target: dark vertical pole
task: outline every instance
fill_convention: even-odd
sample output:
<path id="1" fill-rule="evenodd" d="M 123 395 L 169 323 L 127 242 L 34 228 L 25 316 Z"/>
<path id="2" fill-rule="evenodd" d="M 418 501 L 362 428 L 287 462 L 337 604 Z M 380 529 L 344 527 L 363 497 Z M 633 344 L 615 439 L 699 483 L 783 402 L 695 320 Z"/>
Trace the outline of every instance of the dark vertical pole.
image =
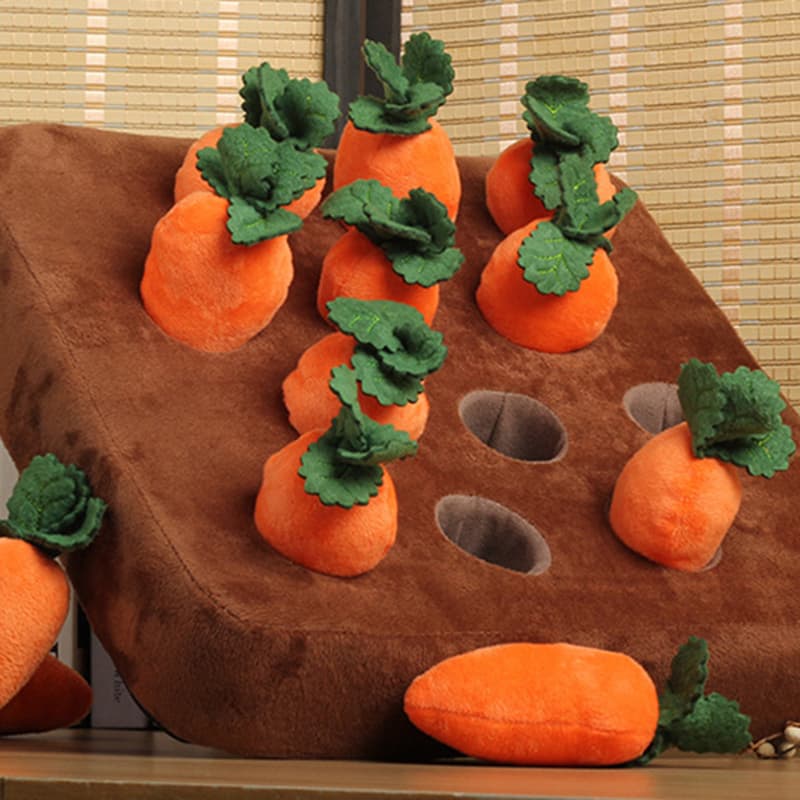
<path id="1" fill-rule="evenodd" d="M 339 95 L 343 113 L 335 133 L 325 144 L 334 148 L 347 118 L 347 110 L 351 101 L 361 94 L 371 94 L 382 95 L 382 88 L 370 71 L 364 69 L 361 54 L 361 46 L 365 38 L 384 43 L 390 51 L 397 56 L 400 50 L 400 28 L 401 0 L 325 0 L 324 23 L 324 61 L 323 76 L 330 88 Z"/>

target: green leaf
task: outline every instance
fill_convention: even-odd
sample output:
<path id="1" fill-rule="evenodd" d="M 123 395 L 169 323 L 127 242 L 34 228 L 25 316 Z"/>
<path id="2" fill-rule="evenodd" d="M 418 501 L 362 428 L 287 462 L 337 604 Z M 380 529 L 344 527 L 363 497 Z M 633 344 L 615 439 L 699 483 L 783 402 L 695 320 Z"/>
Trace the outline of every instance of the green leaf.
<path id="1" fill-rule="evenodd" d="M 398 351 L 403 345 L 395 331 L 403 326 L 408 320 L 416 315 L 422 320 L 422 314 L 412 307 L 390 301 L 366 301 L 355 298 L 339 297 L 328 302 L 329 320 L 343 332 L 354 337 L 359 344 L 369 345 L 377 350 L 388 351 Z"/>
<path id="2" fill-rule="evenodd" d="M 574 115 L 570 120 L 569 124 L 572 131 L 582 144 L 582 148 L 594 163 L 607 162 L 612 152 L 617 148 L 619 143 L 617 129 L 612 120 L 592 112 Z"/>
<path id="3" fill-rule="evenodd" d="M 378 355 L 365 349 L 356 349 L 351 359 L 352 365 L 364 394 L 376 398 L 381 405 L 386 406 L 396 405 L 403 406 L 411 402 L 415 402 L 424 389 L 420 379 L 413 375 L 395 372 L 388 372 L 384 363 Z"/>
<path id="4" fill-rule="evenodd" d="M 526 110 L 523 117 L 537 140 L 546 141 L 576 147 L 581 144 L 581 140 L 574 130 L 574 120 L 583 116 L 588 112 L 589 93 L 587 85 L 576 79 L 558 75 L 542 76 L 528 83 L 521 101 Z"/>
<path id="5" fill-rule="evenodd" d="M 790 457 L 796 450 L 790 428 L 782 422 L 781 414 L 786 404 L 780 396 L 780 386 L 761 371 L 740 367 L 736 371 L 719 376 L 713 365 L 692 359 L 682 367 L 678 383 L 678 395 L 692 435 L 693 452 L 698 457 L 714 457 L 746 468 L 753 476 L 772 477 L 776 471 L 787 469 Z"/>
<path id="6" fill-rule="evenodd" d="M 453 71 L 450 57 L 445 53 L 443 42 L 432 39 L 427 32 L 411 35 L 405 46 L 401 65 L 397 64 L 393 56 L 382 44 L 365 40 L 362 50 L 367 66 L 374 71 L 383 88 L 384 98 L 366 97 L 357 98 L 350 106 L 349 115 L 351 120 L 357 128 L 374 132 L 413 135 L 423 132 L 430 127 L 428 119 L 433 116 L 452 90 Z"/>
<path id="7" fill-rule="evenodd" d="M 319 146 L 335 130 L 335 121 L 340 116 L 339 97 L 331 91 L 323 80 L 312 82 L 307 79 L 291 79 L 285 70 L 272 68 L 267 61 L 258 66 L 250 69 L 243 75 L 243 85 L 239 92 L 243 100 L 242 107 L 245 113 L 245 122 L 253 127 L 264 127 L 276 141 L 288 141 L 300 150 L 308 150 Z"/>
<path id="8" fill-rule="evenodd" d="M 297 215 L 282 208 L 275 209 L 266 216 L 262 216 L 258 210 L 239 197 L 234 197 L 230 202 L 228 212 L 229 218 L 227 224 L 233 243 L 247 246 L 297 230 L 302 227 L 302 219 Z"/>
<path id="9" fill-rule="evenodd" d="M 525 280 L 535 285 L 540 293 L 562 296 L 569 291 L 577 291 L 581 283 L 589 274 L 588 266 L 593 259 L 595 247 L 575 239 L 567 238 L 557 225 L 548 220 L 540 223 L 523 241 L 518 252 L 518 265 L 523 268 Z"/>
<path id="10" fill-rule="evenodd" d="M 464 257 L 460 250 L 453 248 L 449 248 L 441 253 L 427 256 L 412 252 L 410 253 L 394 244 L 387 244 L 382 247 L 392 264 L 394 270 L 408 285 L 418 285 L 428 288 L 438 283 L 449 279 L 459 270 L 464 261 Z"/>
<path id="11" fill-rule="evenodd" d="M 402 59 L 403 71 L 411 86 L 429 84 L 433 84 L 439 88 L 441 94 L 446 97 L 453 91 L 454 72 L 450 56 L 445 51 L 444 41 L 433 39 L 426 31 L 411 35 L 405 46 Z"/>
<path id="12" fill-rule="evenodd" d="M 367 67 L 372 70 L 384 89 L 385 100 L 390 102 L 401 103 L 406 100 L 410 84 L 409 80 L 401 66 L 397 63 L 394 56 L 382 43 L 369 40 L 365 40 L 362 47 L 362 51 Z"/>
<path id="13" fill-rule="evenodd" d="M 366 443 L 361 449 L 351 449 L 345 444 L 340 444 L 337 449 L 337 458 L 345 463 L 361 465 L 376 465 L 415 454 L 417 450 L 417 443 L 411 439 L 407 432 L 395 429 L 391 424 L 380 424 L 365 416 L 363 427 Z"/>
<path id="14" fill-rule="evenodd" d="M 60 552 L 85 547 L 92 542 L 101 524 L 106 505 L 101 499 L 92 496 L 86 475 L 74 465 L 63 465 L 52 453 L 41 456 L 36 456 L 22 473 L 8 501 L 9 518 L 5 523 L 15 536 L 47 549 Z"/>
<path id="15" fill-rule="evenodd" d="M 562 193 L 560 177 L 558 150 L 544 142 L 535 142 L 530 163 L 531 167 L 529 178 L 534 192 L 548 210 L 553 210 L 561 204 Z"/>
<path id="16" fill-rule="evenodd" d="M 359 231 L 372 238 L 371 233 L 380 241 L 384 240 L 388 232 L 396 228 L 399 233 L 405 227 L 396 220 L 399 215 L 400 201 L 387 186 L 374 179 L 359 179 L 332 193 L 322 204 L 321 210 L 324 217 L 343 221 L 349 225 L 354 225 Z"/>
<path id="17" fill-rule="evenodd" d="M 703 639 L 692 636 L 678 651 L 671 662 L 671 670 L 666 689 L 659 699 L 660 709 L 659 725 L 669 728 L 676 721 L 690 712 L 699 698 L 703 695 L 708 675 L 708 661 L 709 655 L 707 642 Z"/>
<path id="18" fill-rule="evenodd" d="M 197 167 L 205 181 L 210 185 L 217 195 L 227 199 L 231 197 L 223 165 L 222 159 L 217 149 L 213 147 L 207 147 L 198 151 L 197 156 Z"/>
<path id="19" fill-rule="evenodd" d="M 708 752 L 721 753 L 736 753 L 746 748 L 752 739 L 749 729 L 750 718 L 741 713 L 737 702 L 729 700 L 715 692 L 698 699 L 691 712 L 671 726 L 672 741 L 680 750 L 702 753 Z"/>
<path id="20" fill-rule="evenodd" d="M 412 375 L 416 377 L 423 378 L 441 367 L 447 354 L 447 349 L 443 343 L 443 338 L 441 333 L 432 329 L 423 321 L 412 318 L 397 329 L 396 333 L 402 344 L 402 348 L 391 352 L 381 353 L 384 362 L 388 368 L 399 373 Z"/>
<path id="21" fill-rule="evenodd" d="M 335 505 L 345 508 L 351 508 L 355 505 L 366 505 L 372 497 L 376 496 L 383 481 L 383 470 L 381 466 L 347 464 L 340 461 L 335 444 L 326 435 L 310 445 L 302 457 L 298 474 L 305 479 L 304 487 L 307 494 L 318 495 L 322 504 L 330 506 Z"/>

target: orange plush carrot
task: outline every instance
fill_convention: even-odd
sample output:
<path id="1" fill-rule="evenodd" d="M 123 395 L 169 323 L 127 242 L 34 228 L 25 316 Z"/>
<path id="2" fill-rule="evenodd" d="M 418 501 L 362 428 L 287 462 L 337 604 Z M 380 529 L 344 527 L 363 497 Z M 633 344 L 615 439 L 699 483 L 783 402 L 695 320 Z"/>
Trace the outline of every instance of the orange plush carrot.
<path id="1" fill-rule="evenodd" d="M 562 158 L 559 174 L 562 203 L 553 219 L 536 220 L 511 233 L 496 248 L 482 274 L 476 299 L 483 316 L 496 331 L 519 345 L 544 352 L 561 353 L 577 350 L 591 343 L 605 328 L 617 303 L 617 277 L 607 253 L 612 247 L 602 233 L 616 224 L 633 205 L 636 194 L 625 188 L 611 200 L 600 204 L 592 176 L 593 161 L 584 155 L 574 154 Z"/>
<path id="2" fill-rule="evenodd" d="M 93 691 L 81 675 L 48 653 L 26 684 L 20 690 L 0 711 L 0 735 L 42 732 L 71 726 L 83 719 L 90 711 Z"/>
<path id="3" fill-rule="evenodd" d="M 151 318 L 169 335 L 197 349 L 213 352 L 229 351 L 238 348 L 266 327 L 285 300 L 293 275 L 292 255 L 286 234 L 300 227 L 303 221 L 283 207 L 317 181 L 321 166 L 287 142 L 275 143 L 266 130 L 245 124 L 225 131 L 217 149 L 206 148 L 200 152 L 199 164 L 216 193 L 194 192 L 175 205 L 156 225 L 140 288 L 144 306 Z"/>
<path id="4" fill-rule="evenodd" d="M 530 137 L 512 144 L 499 155 L 486 177 L 486 202 L 489 212 L 500 229 L 507 235 L 536 219 L 551 218 L 554 210 L 564 204 L 560 173 L 564 156 L 578 156 L 593 166 L 593 172 L 587 172 L 583 179 L 594 183 L 601 204 L 613 198 L 615 190 L 603 165 L 618 144 L 616 129 L 611 121 L 589 111 L 588 86 L 573 78 L 555 75 L 542 77 L 528 83 L 521 101 L 526 110 L 523 115 L 531 133 Z M 613 229 L 606 234 L 611 236 Z"/>
<path id="5" fill-rule="evenodd" d="M 264 466 L 262 482 L 256 501 L 254 520 L 259 533 L 276 550 L 294 562 L 318 572 L 339 577 L 352 577 L 368 571 L 377 565 L 394 543 L 397 527 L 397 501 L 393 483 L 381 463 L 416 452 L 416 445 L 406 433 L 397 431 L 390 425 L 379 425 L 364 415 L 360 408 L 355 373 L 346 366 L 334 368 L 330 386 L 342 401 L 342 407 L 328 431 L 309 431 L 270 457 Z"/>
<path id="6" fill-rule="evenodd" d="M 656 435 L 627 462 L 616 483 L 609 512 L 610 525 L 621 541 L 640 554 L 664 566 L 687 571 L 699 571 L 709 564 L 732 524 L 740 506 L 742 490 L 736 467 L 745 466 L 751 474 L 771 477 L 775 471 L 785 469 L 795 448 L 789 428 L 781 422 L 781 412 L 786 405 L 780 397 L 780 387 L 761 372 L 742 368 L 719 376 L 713 366 L 692 358 L 681 370 L 678 395 L 687 421 Z"/>
<path id="7" fill-rule="evenodd" d="M 332 194 L 322 206 L 323 215 L 354 226 L 335 243 L 324 258 L 317 295 L 317 306 L 321 315 L 327 319 L 327 303 L 337 297 L 349 297 L 367 300 L 391 300 L 413 306 L 421 312 L 427 323 L 431 323 L 438 307 L 440 283 L 450 278 L 463 264 L 463 254 L 454 246 L 455 228 L 442 203 L 433 195 L 422 189 L 411 189 L 408 199 L 398 200 L 389 188 L 374 180 L 357 180 Z"/>
<path id="8" fill-rule="evenodd" d="M 0 589 L 4 609 L 0 617 L 0 708 L 6 705 L 30 679 L 54 643 L 66 617 L 70 590 L 64 571 L 52 557 L 63 551 L 87 546 L 93 539 L 100 525 L 105 508 L 103 501 L 92 497 L 86 476 L 73 465 L 64 466 L 51 454 L 35 457 L 23 472 L 8 502 L 9 519 L 0 524 L 0 531 L 5 538 L 0 538 Z"/>
<path id="9" fill-rule="evenodd" d="M 333 187 L 337 190 L 358 179 L 375 179 L 390 187 L 398 199 L 407 196 L 412 189 L 422 188 L 433 194 L 444 204 L 451 219 L 455 219 L 461 195 L 461 181 L 452 145 L 445 131 L 432 117 L 452 91 L 453 72 L 450 56 L 444 52 L 444 44 L 425 33 L 412 34 L 406 44 L 400 66 L 382 44 L 366 40 L 363 47 L 363 54 L 368 67 L 376 73 L 384 89 L 385 98 L 361 97 L 351 103 L 348 120 L 341 137 L 334 162 Z"/>
<path id="10" fill-rule="evenodd" d="M 413 724 L 434 738 L 466 754 L 491 761 L 522 765 L 559 766 L 609 766 L 621 764 L 646 764 L 669 746 L 693 752 L 737 753 L 748 745 L 750 718 L 740 713 L 738 704 L 716 693 L 706 694 L 708 647 L 705 641 L 691 636 L 674 657 L 666 689 L 657 697 L 654 684 L 642 666 L 623 653 L 565 644 L 512 643 L 482 648 L 443 660 L 413 681 L 405 695 L 405 712 Z"/>
<path id="11" fill-rule="evenodd" d="M 297 367 L 283 382 L 283 395 L 291 423 L 299 433 L 327 426 L 339 409 L 339 400 L 328 385 L 333 368 L 343 364 L 352 365 L 360 386 L 358 396 L 360 407 L 369 418 L 381 424 L 390 424 L 399 430 L 406 431 L 412 439 L 418 439 L 425 427 L 429 406 L 423 391 L 423 379 L 441 366 L 447 353 L 441 334 L 428 328 L 419 312 L 409 306 L 387 301 L 368 301 L 340 298 L 329 303 L 330 319 L 344 333 L 334 333 L 317 342 L 302 355 Z"/>
<path id="12" fill-rule="evenodd" d="M 511 764 L 528 765 L 609 766 L 639 758 L 654 737 L 659 717 L 658 695 L 652 680 L 641 666 L 625 654 L 566 644 L 515 643 L 483 648 L 446 659 L 415 679 L 405 694 L 404 709 L 413 724 L 436 739 L 470 756 Z"/>
<path id="13" fill-rule="evenodd" d="M 244 121 L 252 126 L 265 128 L 276 141 L 288 141 L 300 151 L 312 154 L 334 130 L 335 121 L 340 115 L 338 96 L 330 91 L 324 81 L 312 82 L 306 79 L 291 79 L 285 70 L 272 68 L 267 61 L 258 66 L 250 68 L 242 77 L 243 83 L 239 93 L 243 100 Z M 226 127 L 218 127 L 207 132 L 191 145 L 175 178 L 174 197 L 176 203 L 194 191 L 214 191 L 198 169 L 197 156 L 199 151 L 207 147 L 215 147 Z M 315 184 L 286 206 L 287 210 L 304 219 L 319 202 L 325 183 L 324 173 Z M 315 157 L 325 162 L 320 154 Z"/>

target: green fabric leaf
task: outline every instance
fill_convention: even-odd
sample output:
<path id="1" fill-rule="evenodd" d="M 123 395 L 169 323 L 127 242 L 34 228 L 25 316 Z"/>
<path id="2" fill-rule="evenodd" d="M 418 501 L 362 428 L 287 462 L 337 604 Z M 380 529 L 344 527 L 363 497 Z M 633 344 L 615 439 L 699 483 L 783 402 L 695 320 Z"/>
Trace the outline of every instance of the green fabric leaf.
<path id="1" fill-rule="evenodd" d="M 227 227 L 235 244 L 250 245 L 297 230 L 302 227 L 303 220 L 297 215 L 282 208 L 275 209 L 266 216 L 262 216 L 258 210 L 239 197 L 233 197 L 229 204 Z"/>
<path id="2" fill-rule="evenodd" d="M 574 120 L 583 116 L 588 112 L 589 92 L 586 84 L 574 78 L 557 75 L 546 75 L 528 83 L 521 101 L 526 110 L 523 117 L 531 131 L 538 140 L 553 142 L 574 147 L 580 145 L 581 139 L 574 131 Z"/>
<path id="3" fill-rule="evenodd" d="M 518 252 L 518 264 L 523 269 L 525 280 L 535 285 L 540 293 L 562 296 L 567 292 L 578 290 L 582 281 L 589 275 L 588 266 L 593 258 L 595 247 L 575 239 L 567 238 L 557 225 L 549 221 L 540 223 L 523 241 Z"/>
<path id="4" fill-rule="evenodd" d="M 396 405 L 403 406 L 411 402 L 415 402 L 424 389 L 420 379 L 412 375 L 394 372 L 387 375 L 387 371 L 383 361 L 376 354 L 364 349 L 357 349 L 350 360 L 355 371 L 364 394 L 376 398 L 381 405 L 386 406 Z"/>
<path id="5" fill-rule="evenodd" d="M 708 661 L 709 655 L 707 642 L 703 639 L 692 636 L 678 651 L 671 662 L 671 671 L 665 691 L 659 698 L 660 710 L 659 725 L 669 728 L 675 721 L 690 713 L 696 702 L 703 694 L 708 675 Z"/>
<path id="6" fill-rule="evenodd" d="M 374 132 L 413 135 L 423 132 L 430 127 L 428 119 L 433 116 L 452 90 L 453 71 L 450 56 L 445 53 L 443 43 L 430 37 L 428 33 L 419 33 L 411 36 L 405 45 L 401 65 L 398 65 L 391 53 L 380 43 L 366 40 L 362 48 L 366 64 L 375 73 L 383 88 L 384 98 L 366 97 L 357 98 L 350 106 L 349 117 L 357 128 Z"/>
<path id="7" fill-rule="evenodd" d="M 535 194 L 548 210 L 553 210 L 561 204 L 562 192 L 561 188 L 558 150 L 544 142 L 537 142 L 534 146 L 530 163 L 531 167 L 529 178 Z"/>
<path id="8" fill-rule="evenodd" d="M 412 319 L 397 329 L 396 333 L 403 346 L 397 350 L 381 354 L 384 362 L 389 368 L 397 372 L 423 378 L 435 371 L 443 364 L 447 351 L 441 333 L 432 329 L 423 321 Z"/>
<path id="9" fill-rule="evenodd" d="M 617 129 L 612 120 L 589 111 L 588 113 L 577 114 L 570 118 L 569 124 L 572 131 L 582 144 L 582 148 L 594 163 L 608 161 L 612 152 L 618 147 L 619 142 Z"/>
<path id="10" fill-rule="evenodd" d="M 230 199 L 231 195 L 228 187 L 228 183 L 221 157 L 218 150 L 214 147 L 207 147 L 197 151 L 197 167 L 205 181 L 212 187 L 216 194 L 226 199 Z"/>
<path id="11" fill-rule="evenodd" d="M 27 468 L 22 472 L 7 504 L 9 515 L 6 525 L 15 536 L 51 551 L 61 552 L 85 547 L 91 543 L 100 527 L 106 507 L 105 501 L 92 496 L 87 476 L 75 465 L 64 465 L 52 453 L 34 457 Z"/>
<path id="12" fill-rule="evenodd" d="M 245 122 L 251 126 L 265 128 L 276 141 L 288 141 L 300 150 L 308 150 L 319 146 L 335 130 L 335 122 L 341 114 L 338 96 L 330 90 L 324 80 L 312 82 L 307 79 L 291 79 L 285 70 L 272 68 L 267 61 L 256 67 L 250 68 L 243 76 L 243 84 L 239 92 L 243 100 L 242 107 L 245 113 Z"/>
<path id="13" fill-rule="evenodd" d="M 678 383 L 678 395 L 692 435 L 693 452 L 698 457 L 713 457 L 744 467 L 754 476 L 772 477 L 776 471 L 787 469 L 790 457 L 796 450 L 790 428 L 783 423 L 781 416 L 786 404 L 780 396 L 780 386 L 761 371 L 740 367 L 732 373 L 725 373 L 720 376 L 712 364 L 705 364 L 696 359 L 692 359 L 682 367 Z"/>
<path id="14" fill-rule="evenodd" d="M 330 195 L 321 208 L 325 217 L 343 220 L 357 229 L 384 250 L 394 269 L 408 284 L 416 284 L 428 287 L 450 278 L 462 265 L 464 256 L 455 246 L 455 226 L 448 216 L 446 207 L 432 194 L 420 188 L 411 190 L 409 197 L 401 200 L 397 199 L 389 188 L 374 179 L 366 180 L 361 179 L 349 184 Z"/>
<path id="15" fill-rule="evenodd" d="M 408 306 L 390 301 L 366 301 L 355 298 L 339 297 L 327 303 L 329 320 L 343 332 L 354 337 L 358 343 L 371 346 L 377 350 L 394 351 L 402 348 L 402 343 L 396 333 L 396 329 L 400 328 L 414 312 L 422 319 L 420 312 Z"/>
<path id="16" fill-rule="evenodd" d="M 752 739 L 749 729 L 750 718 L 740 712 L 739 705 L 736 701 L 732 701 L 717 693 L 712 693 L 698 699 L 691 712 L 673 724 L 670 731 L 673 743 L 681 750 L 702 753 L 708 752 L 721 753 L 736 753 L 746 748 Z"/>
<path id="17" fill-rule="evenodd" d="M 346 463 L 360 465 L 373 466 L 415 454 L 417 450 L 417 443 L 411 439 L 407 432 L 395 429 L 391 424 L 380 424 L 365 416 L 363 425 L 366 443 L 363 447 L 356 449 L 349 448 L 345 442 L 337 447 L 337 458 Z"/>

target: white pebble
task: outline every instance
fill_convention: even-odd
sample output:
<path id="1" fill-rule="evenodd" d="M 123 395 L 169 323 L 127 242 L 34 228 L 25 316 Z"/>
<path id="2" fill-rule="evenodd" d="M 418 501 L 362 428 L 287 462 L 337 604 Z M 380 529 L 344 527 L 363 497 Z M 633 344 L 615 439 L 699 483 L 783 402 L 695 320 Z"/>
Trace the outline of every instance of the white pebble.
<path id="1" fill-rule="evenodd" d="M 787 725 L 784 730 L 783 735 L 786 741 L 795 744 L 800 744 L 800 726 L 794 725 Z"/>
<path id="2" fill-rule="evenodd" d="M 776 754 L 775 748 L 771 742 L 765 741 L 758 746 L 756 750 L 757 755 L 764 758 L 774 758 Z"/>

